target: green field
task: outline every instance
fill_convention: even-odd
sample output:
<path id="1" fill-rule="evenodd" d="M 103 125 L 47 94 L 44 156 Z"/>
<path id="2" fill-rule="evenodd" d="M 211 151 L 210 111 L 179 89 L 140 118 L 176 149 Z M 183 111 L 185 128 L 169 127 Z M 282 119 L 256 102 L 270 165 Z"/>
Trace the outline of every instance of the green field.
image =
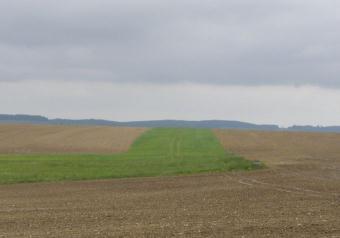
<path id="1" fill-rule="evenodd" d="M 160 128 L 150 130 L 141 135 L 132 145 L 129 151 L 121 154 L 107 155 L 0 155 L 0 183 L 11 183 L 26 182 L 49 181 L 72 180 L 98 179 L 130 177 L 173 175 L 213 171 L 250 170 L 259 166 L 240 157 L 225 152 L 220 143 L 211 130 L 205 129 L 173 129 Z"/>

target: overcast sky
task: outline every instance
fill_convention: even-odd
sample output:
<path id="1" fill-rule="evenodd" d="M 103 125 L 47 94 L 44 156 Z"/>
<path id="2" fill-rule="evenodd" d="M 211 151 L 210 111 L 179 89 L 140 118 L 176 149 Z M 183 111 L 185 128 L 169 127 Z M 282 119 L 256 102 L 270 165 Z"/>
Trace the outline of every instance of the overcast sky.
<path id="1" fill-rule="evenodd" d="M 52 117 L 82 118 L 86 117 L 119 120 L 162 119 L 168 118 L 181 119 L 230 119 L 261 123 L 277 123 L 284 126 L 295 124 L 331 125 L 340 123 L 340 0 L 204 0 L 50 0 L 0 0 L 0 113 L 17 113 L 40 114 Z"/>

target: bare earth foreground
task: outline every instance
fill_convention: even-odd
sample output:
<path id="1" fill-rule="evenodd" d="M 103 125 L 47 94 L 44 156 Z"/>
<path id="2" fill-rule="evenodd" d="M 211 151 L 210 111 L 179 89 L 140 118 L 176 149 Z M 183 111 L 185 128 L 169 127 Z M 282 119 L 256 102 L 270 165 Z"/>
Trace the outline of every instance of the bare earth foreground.
<path id="1" fill-rule="evenodd" d="M 0 185 L 0 237 L 182 237 L 340 237 L 340 134 L 246 132 L 228 131 L 215 131 L 225 147 L 231 151 L 247 155 L 252 159 L 263 159 L 269 165 L 268 169 L 249 172 L 221 173 L 186 176 L 155 178 L 122 179 L 99 181 Z M 255 146 L 249 137 L 257 140 L 260 146 Z M 233 139 L 238 138 L 237 144 Z"/>
<path id="2" fill-rule="evenodd" d="M 97 154 L 123 152 L 127 150 L 131 144 L 140 134 L 146 130 L 142 128 L 128 128 L 120 127 L 98 126 L 66 126 L 44 125 L 0 125 L 0 154 L 18 154 L 41 153 L 59 153 L 63 154 L 68 153 L 95 153 Z"/>

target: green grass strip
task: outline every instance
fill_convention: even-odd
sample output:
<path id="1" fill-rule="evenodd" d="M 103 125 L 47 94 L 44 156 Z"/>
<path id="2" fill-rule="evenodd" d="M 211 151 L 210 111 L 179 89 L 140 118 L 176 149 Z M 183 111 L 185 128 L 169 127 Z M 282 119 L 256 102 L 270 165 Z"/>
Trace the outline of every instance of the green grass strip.
<path id="1" fill-rule="evenodd" d="M 167 128 L 159 128 L 150 130 L 140 136 L 126 153 L 110 155 L 0 155 L 0 183 L 13 183 L 47 181 L 76 180 L 132 177 L 161 176 L 196 173 L 214 171 L 249 170 L 260 167 L 259 165 L 235 155 L 225 152 L 220 143 L 211 130 L 207 129 Z"/>

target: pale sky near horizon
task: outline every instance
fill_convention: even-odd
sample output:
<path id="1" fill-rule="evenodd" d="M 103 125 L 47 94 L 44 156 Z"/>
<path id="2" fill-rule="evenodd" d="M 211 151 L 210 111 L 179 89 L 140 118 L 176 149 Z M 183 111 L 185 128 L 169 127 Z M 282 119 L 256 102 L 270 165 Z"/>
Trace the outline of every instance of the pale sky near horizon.
<path id="1" fill-rule="evenodd" d="M 98 118 L 114 120 L 182 119 L 195 120 L 214 119 L 237 120 L 259 123 L 273 123 L 285 126 L 296 124 L 327 125 L 340 125 L 340 2 L 336 0 L 257 0 L 209 0 L 205 1 L 183 0 L 57 0 L 0 0 L 0 113 L 17 114 L 38 114 L 54 118 Z"/>

